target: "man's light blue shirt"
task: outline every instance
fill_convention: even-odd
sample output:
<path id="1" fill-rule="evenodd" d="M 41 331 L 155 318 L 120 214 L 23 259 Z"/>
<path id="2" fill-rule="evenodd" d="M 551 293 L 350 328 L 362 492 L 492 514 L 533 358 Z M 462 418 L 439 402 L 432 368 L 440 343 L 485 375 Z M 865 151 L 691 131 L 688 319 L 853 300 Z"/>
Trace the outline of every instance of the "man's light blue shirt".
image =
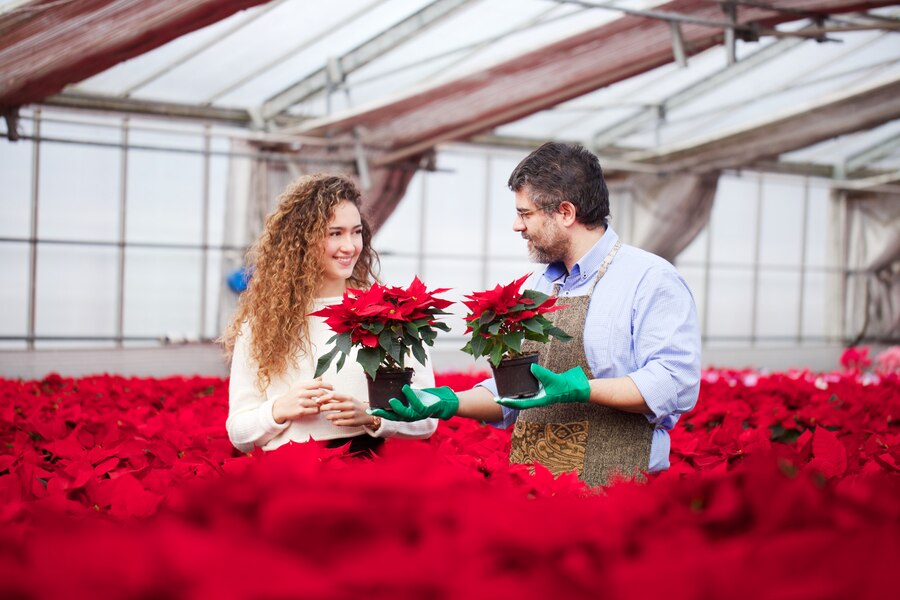
<path id="1" fill-rule="evenodd" d="M 594 378 L 631 377 L 652 413 L 646 417 L 656 428 L 653 433 L 648 471 L 660 471 L 669 467 L 670 439 L 668 432 L 676 425 L 679 415 L 692 409 L 696 403 L 699 391 L 701 342 L 695 304 L 688 286 L 672 265 L 660 257 L 631 246 L 623 245 L 594 290 L 586 318 L 584 337 L 584 350 Z M 604 259 L 618 240 L 618 236 L 610 227 L 599 240 L 567 273 L 564 263 L 550 263 L 542 275 L 528 281 L 525 286 L 549 294 L 557 283 L 561 285 L 559 292 L 562 304 L 566 296 L 587 295 Z M 507 427 L 515 422 L 517 411 L 503 406 L 504 420 L 493 425 Z M 497 394 L 493 379 L 480 384 Z"/>

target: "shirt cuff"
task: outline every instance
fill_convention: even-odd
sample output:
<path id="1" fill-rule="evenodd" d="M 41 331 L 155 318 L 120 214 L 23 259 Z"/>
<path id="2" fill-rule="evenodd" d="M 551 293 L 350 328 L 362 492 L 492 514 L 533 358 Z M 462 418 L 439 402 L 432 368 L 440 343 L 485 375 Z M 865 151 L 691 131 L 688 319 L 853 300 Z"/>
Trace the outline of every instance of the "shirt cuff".
<path id="1" fill-rule="evenodd" d="M 503 416 L 500 421 L 490 422 L 486 422 L 487 425 L 500 429 L 505 429 L 515 423 L 519 411 L 505 406 L 501 406 Z M 475 387 L 482 387 L 488 390 L 495 399 L 498 395 L 498 394 L 495 380 L 492 377 L 477 384 Z"/>
<path id="2" fill-rule="evenodd" d="M 676 412 L 677 389 L 671 375 L 660 365 L 652 363 L 641 369 L 628 375 L 635 384 L 653 415 L 650 421 L 655 424 L 659 424 L 662 420 Z"/>
<path id="3" fill-rule="evenodd" d="M 290 424 L 290 420 L 287 420 L 282 424 L 277 423 L 274 419 L 273 412 L 273 407 L 275 399 L 270 399 L 261 404 L 258 413 L 259 424 L 265 434 L 272 435 L 279 433 L 287 428 Z"/>
<path id="4" fill-rule="evenodd" d="M 670 466 L 670 455 L 671 439 L 668 432 L 662 429 L 654 429 L 652 437 L 649 465 L 648 471 L 652 473 L 667 470 Z"/>
<path id="5" fill-rule="evenodd" d="M 489 378 L 475 385 L 475 387 L 483 387 L 489 391 L 496 398 L 498 395 L 496 383 L 493 378 Z"/>

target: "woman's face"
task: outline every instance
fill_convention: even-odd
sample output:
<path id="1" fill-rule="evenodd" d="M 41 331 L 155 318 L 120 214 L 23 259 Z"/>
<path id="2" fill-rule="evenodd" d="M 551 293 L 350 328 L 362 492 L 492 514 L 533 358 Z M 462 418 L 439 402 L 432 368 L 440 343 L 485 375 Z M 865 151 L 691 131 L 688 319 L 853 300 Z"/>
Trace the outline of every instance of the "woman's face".
<path id="1" fill-rule="evenodd" d="M 320 294 L 324 296 L 341 295 L 346 288 L 346 280 L 350 278 L 363 247 L 362 226 L 360 214 L 354 203 L 345 201 L 338 204 L 334 211 L 334 215 L 329 224 L 323 244 L 323 261 L 324 279 Z"/>

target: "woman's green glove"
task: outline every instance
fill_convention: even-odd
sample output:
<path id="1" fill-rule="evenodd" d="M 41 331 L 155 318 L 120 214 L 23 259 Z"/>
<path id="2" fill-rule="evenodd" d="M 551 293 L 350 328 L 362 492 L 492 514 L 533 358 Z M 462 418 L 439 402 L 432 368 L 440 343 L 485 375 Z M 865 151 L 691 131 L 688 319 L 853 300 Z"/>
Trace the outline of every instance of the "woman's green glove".
<path id="1" fill-rule="evenodd" d="M 376 409 L 367 411 L 369 414 L 393 421 L 415 421 L 434 417 L 442 419 L 448 419 L 454 416 L 458 410 L 459 400 L 455 393 L 448 387 L 417 389 L 413 389 L 408 385 L 404 385 L 402 391 L 410 406 L 405 406 L 398 400 L 393 398 L 388 401 L 392 410 Z"/>
<path id="2" fill-rule="evenodd" d="M 550 405 L 560 403 L 580 402 L 585 403 L 589 401 L 590 391 L 589 381 L 580 367 L 574 367 L 559 375 L 534 363 L 531 367 L 531 371 L 541 384 L 541 389 L 536 395 L 525 398 L 515 399 L 502 397 L 495 400 L 500 404 L 515 409 L 524 409 Z"/>

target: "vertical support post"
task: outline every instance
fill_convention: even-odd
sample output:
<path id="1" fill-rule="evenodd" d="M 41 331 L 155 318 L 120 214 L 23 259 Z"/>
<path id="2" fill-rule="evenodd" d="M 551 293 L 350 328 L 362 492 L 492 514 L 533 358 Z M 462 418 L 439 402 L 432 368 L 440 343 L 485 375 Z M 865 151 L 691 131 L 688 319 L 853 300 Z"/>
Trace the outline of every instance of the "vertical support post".
<path id="1" fill-rule="evenodd" d="M 425 233 L 427 224 L 427 182 L 428 172 L 422 171 L 421 195 L 420 217 L 418 231 L 419 236 L 418 247 L 418 251 L 417 274 L 421 279 L 425 279 L 425 241 L 426 237 Z"/>
<path id="2" fill-rule="evenodd" d="M 326 60 L 325 70 L 326 74 L 326 115 L 331 115 L 333 110 L 333 95 L 344 78 L 341 66 L 337 58 L 333 56 L 329 56 Z"/>
<path id="3" fill-rule="evenodd" d="M 760 268 L 761 241 L 763 194 L 763 174 L 758 174 L 758 182 L 756 204 L 756 215 L 754 249 L 753 271 L 752 294 L 751 319 L 751 346 L 756 346 L 757 341 L 758 317 L 759 282 Z"/>
<path id="4" fill-rule="evenodd" d="M 268 161 L 261 157 L 257 162 L 257 172 L 258 176 L 257 185 L 257 196 L 254 203 L 254 209 L 256 213 L 255 218 L 258 225 L 256 229 L 256 235 L 263 230 L 266 216 L 268 213 L 269 176 L 268 167 Z"/>
<path id="5" fill-rule="evenodd" d="M 842 190 L 831 190 L 831 229 L 832 239 L 829 264 L 831 268 L 829 295 L 835 302 L 828 302 L 827 306 L 831 306 L 838 314 L 827 315 L 827 323 L 831 325 L 831 331 L 835 332 L 840 343 L 847 342 L 847 308 L 849 303 L 848 288 L 850 284 L 849 261 L 849 244 L 851 225 L 846 192 Z"/>
<path id="6" fill-rule="evenodd" d="M 803 329 L 805 297 L 805 289 L 807 265 L 807 252 L 808 230 L 809 226 L 808 221 L 810 198 L 810 190 L 809 177 L 804 177 L 804 191 L 802 217 L 801 242 L 800 268 L 799 287 L 798 318 L 796 342 L 799 346 L 803 341 Z"/>
<path id="7" fill-rule="evenodd" d="M 210 124 L 204 127 L 203 152 L 203 168 L 201 227 L 201 279 L 199 315 L 199 333 L 198 337 L 201 341 L 206 338 L 207 286 L 209 245 L 208 234 L 209 228 L 208 224 L 209 218 L 210 189 L 211 145 Z"/>
<path id="8" fill-rule="evenodd" d="M 704 342 L 708 339 L 709 332 L 708 326 L 709 322 L 710 290 L 711 272 L 711 252 L 713 236 L 712 217 L 706 225 L 707 235 L 705 250 L 703 283 L 704 291 L 704 301 L 702 319 L 701 341 Z"/>
<path id="9" fill-rule="evenodd" d="M 672 37 L 673 53 L 675 61 L 680 67 L 685 68 L 688 66 L 686 50 L 681 29 L 679 24 L 671 20 L 670 25 Z"/>
<path id="10" fill-rule="evenodd" d="M 116 347 L 121 348 L 124 342 L 125 283 L 126 267 L 127 204 L 129 124 L 129 118 L 122 118 L 119 203 L 118 255 L 117 296 L 115 333 Z"/>
<path id="11" fill-rule="evenodd" d="M 490 237 L 490 207 L 491 185 L 492 157 L 489 153 L 485 153 L 485 160 L 484 195 L 482 224 L 483 226 L 482 247 L 481 258 L 481 289 L 487 289 L 489 284 L 488 279 L 488 261 Z"/>
<path id="12" fill-rule="evenodd" d="M 367 159 L 362 141 L 361 132 L 359 127 L 353 127 L 354 148 L 357 170 L 361 187 L 363 191 L 369 191 L 371 188 L 371 178 Z"/>
<path id="13" fill-rule="evenodd" d="M 722 9 L 725 13 L 728 21 L 732 26 L 724 29 L 724 44 L 726 51 L 728 65 L 732 65 L 736 63 L 736 34 L 733 26 L 736 24 L 736 6 L 731 2 L 727 2 L 722 5 Z"/>
<path id="14" fill-rule="evenodd" d="M 27 349 L 33 350 L 35 346 L 36 316 L 36 292 L 38 227 L 39 209 L 40 151 L 41 129 L 41 109 L 34 109 L 34 123 L 32 154 L 31 210 L 29 244 L 29 270 L 28 293 L 27 332 Z"/>

